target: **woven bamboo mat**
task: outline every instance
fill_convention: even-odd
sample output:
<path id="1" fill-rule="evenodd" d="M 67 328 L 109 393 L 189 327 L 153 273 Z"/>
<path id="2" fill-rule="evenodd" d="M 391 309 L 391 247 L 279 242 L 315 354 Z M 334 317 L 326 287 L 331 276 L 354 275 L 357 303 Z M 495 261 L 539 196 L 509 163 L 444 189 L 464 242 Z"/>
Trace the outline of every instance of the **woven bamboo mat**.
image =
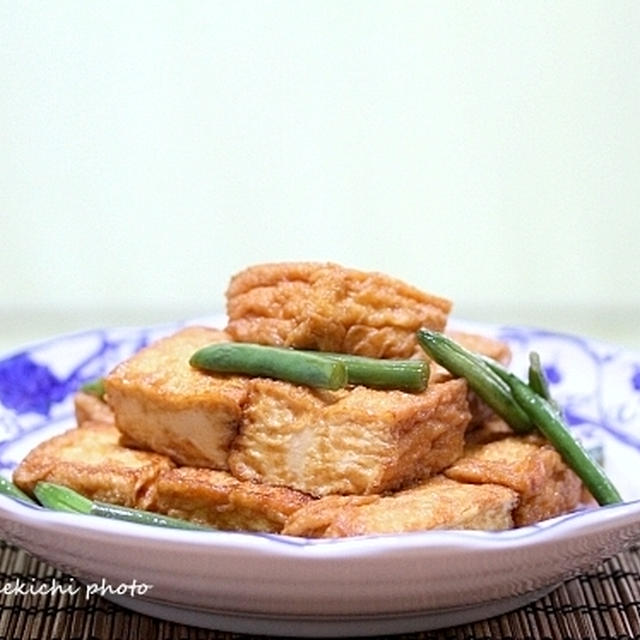
<path id="1" fill-rule="evenodd" d="M 636 546 L 624 553 L 616 556 L 589 572 L 565 583 L 545 597 L 511 613 L 479 622 L 436 631 L 390 636 L 399 640 L 535 640 L 633 639 L 640 638 L 640 547 Z M 87 598 L 85 593 L 23 594 L 6 592 L 0 595 L 0 640 L 145 640 L 150 639 L 173 640 L 237 640 L 262 637 L 199 629 L 163 621 L 128 611 L 97 596 Z M 3 584 L 20 582 L 38 584 L 69 584 L 71 579 L 45 563 L 10 545 L 0 542 L 0 576 Z"/>

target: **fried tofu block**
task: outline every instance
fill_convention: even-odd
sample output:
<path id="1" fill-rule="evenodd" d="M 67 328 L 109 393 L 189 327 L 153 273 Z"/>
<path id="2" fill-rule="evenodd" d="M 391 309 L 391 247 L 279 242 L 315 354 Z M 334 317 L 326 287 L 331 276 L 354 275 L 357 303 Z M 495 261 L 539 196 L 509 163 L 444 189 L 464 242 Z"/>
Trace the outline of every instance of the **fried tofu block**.
<path id="1" fill-rule="evenodd" d="M 242 426 L 229 458 L 230 469 L 237 478 L 288 487 L 317 496 L 332 494 L 369 494 L 392 490 L 435 474 L 456 460 L 462 454 L 464 433 L 470 417 L 466 396 L 466 385 L 461 379 L 430 386 L 422 393 L 412 394 L 399 391 L 382 391 L 361 387 L 334 392 L 315 390 L 282 382 L 255 378 L 251 383 Z"/>
<path id="2" fill-rule="evenodd" d="M 447 477 L 462 482 L 499 484 L 511 488 L 519 494 L 520 502 L 513 515 L 516 526 L 531 524 L 571 511 L 580 504 L 582 496 L 582 483 L 572 470 L 565 464 L 557 451 L 540 436 L 530 436 L 500 435 L 495 431 L 488 433 L 488 442 L 469 443 L 465 448 L 465 455 L 443 472 Z"/>
<path id="3" fill-rule="evenodd" d="M 410 357 L 416 349 L 415 331 L 422 326 L 437 330 L 444 329 L 451 304 L 448 300 L 428 294 L 383 274 L 363 272 L 329 263 L 300 262 L 256 265 L 240 272 L 231 279 L 227 292 L 228 333 L 237 341 L 350 353 L 373 357 L 396 358 Z"/>
<path id="4" fill-rule="evenodd" d="M 80 391 L 74 395 L 74 406 L 76 421 L 79 427 L 86 422 L 95 422 L 114 423 L 115 419 L 112 410 L 106 402 L 94 394 L 84 392 Z"/>
<path id="5" fill-rule="evenodd" d="M 246 379 L 239 376 L 207 374 L 190 366 L 189 359 L 196 350 L 211 343 L 229 341 L 228 335 L 221 331 L 203 327 L 189 327 L 150 345 L 116 367 L 106 378 L 105 383 L 108 402 L 114 413 L 117 426 L 129 440 L 142 448 L 166 454 L 179 464 L 227 470 L 227 456 L 241 419 L 241 404 L 246 396 Z"/>
<path id="6" fill-rule="evenodd" d="M 113 424 L 96 422 L 84 422 L 82 428 L 77 428 L 43 442 L 32 450 L 15 470 L 13 478 L 16 485 L 31 496 L 35 485 L 41 481 L 64 485 L 90 498 L 132 507 L 147 508 L 153 503 L 156 479 L 160 473 L 174 467 L 169 458 L 159 454 L 125 448 L 120 443 L 121 434 Z"/>
<path id="7" fill-rule="evenodd" d="M 279 532 L 287 518 L 299 508 L 313 499 L 309 496 L 289 489 L 239 481 L 225 471 L 185 467 L 175 468 L 173 462 L 165 455 L 133 449 L 123 446 L 120 433 L 113 424 L 85 421 L 83 425 L 42 443 L 29 453 L 14 472 L 14 483 L 31 496 L 38 481 L 46 481 L 66 486 L 89 498 L 125 506 L 145 509 L 226 530 L 238 530 Z"/>
<path id="8" fill-rule="evenodd" d="M 510 426 L 501 418 L 495 414 L 486 420 L 476 429 L 467 433 L 465 437 L 465 451 L 469 450 L 471 445 L 483 445 L 497 440 L 501 440 L 507 437 L 516 435 Z"/>
<path id="9" fill-rule="evenodd" d="M 447 331 L 448 336 L 470 351 L 484 355 L 504 364 L 508 364 L 511 359 L 511 351 L 508 344 L 497 339 L 482 335 L 458 331 Z"/>
<path id="10" fill-rule="evenodd" d="M 333 538 L 337 537 L 405 532 L 438 529 L 506 530 L 513 527 L 512 512 L 518 501 L 517 493 L 503 486 L 488 484 L 477 485 L 460 483 L 439 475 L 415 487 L 384 496 L 328 496 L 312 502 L 295 512 L 288 520 L 282 533 L 294 536 Z"/>
<path id="11" fill-rule="evenodd" d="M 181 467 L 164 472 L 157 480 L 157 512 L 225 530 L 278 532 L 283 528 L 286 518 L 313 499 L 309 496 L 289 489 L 248 482 L 241 482 L 226 472 L 199 468 Z"/>

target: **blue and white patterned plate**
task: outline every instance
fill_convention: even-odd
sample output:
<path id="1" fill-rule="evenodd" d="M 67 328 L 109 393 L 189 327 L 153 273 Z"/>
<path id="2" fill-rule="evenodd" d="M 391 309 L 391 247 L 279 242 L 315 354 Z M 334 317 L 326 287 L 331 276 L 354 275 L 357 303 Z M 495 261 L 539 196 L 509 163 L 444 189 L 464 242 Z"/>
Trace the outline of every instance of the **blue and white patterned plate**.
<path id="1" fill-rule="evenodd" d="M 350 636 L 418 631 L 467 622 L 501 613 L 532 600 L 565 579 L 640 540 L 640 370 L 640 354 L 584 338 L 530 328 L 487 325 L 456 320 L 451 327 L 501 338 L 512 346 L 515 372 L 525 372 L 529 351 L 538 351 L 544 364 L 556 399 L 560 402 L 571 425 L 588 446 L 602 448 L 607 470 L 625 498 L 625 504 L 583 511 L 521 529 L 499 533 L 440 531 L 332 540 L 304 540 L 274 535 L 167 530 L 86 516 L 49 512 L 0 496 L 0 531 L 10 540 L 68 573 L 75 587 L 89 589 L 132 609 L 183 623 L 238 632 L 299 636 Z M 54 338 L 11 353 L 0 360 L 0 472 L 6 477 L 34 445 L 73 426 L 72 395 L 81 384 L 100 376 L 131 353 L 185 323 L 159 327 L 92 330 Z M 223 327 L 224 317 L 193 321 Z"/>

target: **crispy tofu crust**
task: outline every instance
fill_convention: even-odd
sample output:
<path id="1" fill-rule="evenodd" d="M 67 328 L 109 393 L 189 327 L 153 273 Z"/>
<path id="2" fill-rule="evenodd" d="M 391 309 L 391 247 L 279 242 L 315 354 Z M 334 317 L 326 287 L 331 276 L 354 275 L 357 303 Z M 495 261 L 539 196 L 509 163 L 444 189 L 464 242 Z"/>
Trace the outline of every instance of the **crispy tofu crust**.
<path id="1" fill-rule="evenodd" d="M 464 347 L 469 350 L 489 357 L 506 365 L 511 361 L 511 350 L 507 344 L 499 340 L 486 336 L 458 331 L 447 331 L 447 335 Z"/>
<path id="2" fill-rule="evenodd" d="M 477 485 L 460 483 L 439 475 L 418 486 L 385 496 L 327 496 L 302 507 L 289 518 L 282 533 L 294 536 L 333 538 L 337 537 L 406 532 L 436 529 L 504 530 L 513 527 L 512 512 L 518 501 L 517 493 L 503 486 L 488 484 Z"/>
<path id="3" fill-rule="evenodd" d="M 226 472 L 206 469 L 183 467 L 170 470 L 161 474 L 157 483 L 157 510 L 161 513 L 225 530 L 248 531 L 280 532 L 288 516 L 312 500 L 310 496 L 285 488 L 240 481 Z"/>
<path id="4" fill-rule="evenodd" d="M 189 467 L 176 468 L 168 456 L 129 448 L 122 445 L 119 431 L 111 423 L 85 422 L 82 426 L 50 439 L 33 449 L 14 472 L 14 483 L 31 496 L 37 482 L 46 481 L 66 486 L 89 498 L 125 506 L 146 509 L 222 529 L 279 532 L 290 514 L 311 500 L 310 496 L 289 489 L 238 481 L 227 472 Z"/>
<path id="5" fill-rule="evenodd" d="M 13 476 L 15 484 L 31 496 L 36 484 L 41 481 L 64 485 L 90 498 L 130 507 L 149 508 L 154 500 L 155 482 L 159 474 L 174 466 L 168 457 L 154 453 L 126 448 L 120 444 L 120 433 L 113 424 L 84 421 L 82 428 L 73 429 L 40 444 L 29 453 L 16 469 Z"/>
<path id="6" fill-rule="evenodd" d="M 208 374 L 189 366 L 189 359 L 196 350 L 211 343 L 229 341 L 229 336 L 225 332 L 203 327 L 189 327 L 150 345 L 119 365 L 106 377 L 105 384 L 108 402 L 115 414 L 117 427 L 132 442 L 143 448 L 166 454 L 179 464 L 228 470 L 227 458 L 231 443 L 236 435 L 241 416 L 241 404 L 246 396 L 246 379 L 240 376 Z"/>
<path id="7" fill-rule="evenodd" d="M 74 399 L 74 406 L 76 421 L 79 427 L 86 422 L 95 422 L 95 421 L 114 424 L 115 418 L 111 409 L 105 401 L 93 394 L 80 391 L 75 394 Z"/>
<path id="8" fill-rule="evenodd" d="M 250 384 L 241 432 L 234 442 L 229 462 L 232 473 L 238 478 L 289 487 L 316 496 L 331 494 L 369 494 L 392 490 L 431 476 L 455 461 L 462 454 L 464 433 L 470 417 L 467 404 L 465 382 L 458 380 L 430 386 L 422 393 L 412 394 L 396 391 L 382 391 L 361 387 L 336 392 L 320 391 L 273 380 L 253 379 Z"/>
<path id="9" fill-rule="evenodd" d="M 413 356 L 417 347 L 415 331 L 422 326 L 437 330 L 444 328 L 451 305 L 450 301 L 423 292 L 387 275 L 363 272 L 329 263 L 300 262 L 256 265 L 240 272 L 231 279 L 227 292 L 228 333 L 237 341 L 350 353 L 373 357 L 400 358 Z"/>
<path id="10" fill-rule="evenodd" d="M 487 433 L 487 442 L 470 443 L 466 446 L 464 456 L 443 472 L 447 477 L 462 482 L 499 484 L 511 488 L 519 494 L 519 504 L 514 513 L 515 526 L 524 526 L 571 511 L 579 505 L 583 496 L 582 482 L 564 462 L 558 452 L 540 436 L 517 436 L 505 434 L 500 435 L 496 428 Z"/>

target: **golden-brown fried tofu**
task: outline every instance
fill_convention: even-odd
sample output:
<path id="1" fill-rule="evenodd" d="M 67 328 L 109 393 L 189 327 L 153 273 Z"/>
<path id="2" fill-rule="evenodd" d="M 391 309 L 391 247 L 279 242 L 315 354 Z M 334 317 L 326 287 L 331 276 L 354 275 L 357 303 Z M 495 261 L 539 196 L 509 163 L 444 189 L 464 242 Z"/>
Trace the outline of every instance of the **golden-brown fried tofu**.
<path id="1" fill-rule="evenodd" d="M 527 525 L 571 511 L 580 504 L 582 496 L 582 483 L 572 470 L 567 467 L 556 450 L 541 437 L 508 435 L 501 437 L 494 433 L 488 435 L 488 442 L 473 443 L 466 445 L 464 456 L 444 471 L 446 477 L 463 482 L 500 484 L 516 491 L 520 497 L 519 505 L 513 514 L 516 526 Z"/>
<path id="2" fill-rule="evenodd" d="M 31 495 L 35 486 L 40 480 L 66 486 L 90 498 L 132 507 L 147 508 L 153 503 L 156 479 L 161 472 L 174 467 L 169 458 L 159 454 L 125 448 L 120 443 L 120 433 L 112 423 L 84 422 L 82 428 L 73 429 L 40 444 L 29 453 L 16 469 L 13 477 L 15 485 Z"/>
<path id="3" fill-rule="evenodd" d="M 211 343 L 228 341 L 229 337 L 224 332 L 203 327 L 189 327 L 150 345 L 116 367 L 106 378 L 105 383 L 108 401 L 115 415 L 116 425 L 130 441 L 144 448 L 168 455 L 179 464 L 224 469 L 228 469 L 227 458 L 229 449 L 241 419 L 241 405 L 246 395 L 246 379 L 238 376 L 207 374 L 190 366 L 189 360 L 195 351 Z"/>
<path id="4" fill-rule="evenodd" d="M 465 436 L 465 451 L 469 450 L 471 445 L 483 445 L 497 440 L 501 440 L 509 436 L 515 436 L 515 433 L 509 425 L 501 418 L 494 414 L 493 416 L 486 420 L 477 428 L 468 432 Z"/>
<path id="5" fill-rule="evenodd" d="M 512 512 L 517 503 L 518 497 L 516 492 L 503 486 L 487 484 L 476 485 L 460 483 L 439 475 L 415 487 L 384 496 L 328 496 L 312 502 L 295 512 L 288 520 L 282 533 L 295 536 L 332 538 L 336 537 L 405 532 L 438 529 L 504 530 L 513 527 Z"/>
<path id="6" fill-rule="evenodd" d="M 433 475 L 456 460 L 462 454 L 464 433 L 470 417 L 466 397 L 466 384 L 460 380 L 429 386 L 424 392 L 413 394 L 397 391 L 383 391 L 360 387 L 335 392 L 323 391 L 266 379 L 253 379 L 251 383 L 240 433 L 234 442 L 229 461 L 231 471 L 237 478 L 290 487 L 316 496 L 331 494 L 369 494 L 392 490 Z"/>
<path id="7" fill-rule="evenodd" d="M 452 339 L 467 349 L 471 351 L 491 358 L 506 365 L 511 361 L 511 351 L 508 344 L 497 339 L 482 335 L 458 331 L 447 331 L 447 335 Z"/>
<path id="8" fill-rule="evenodd" d="M 277 532 L 281 530 L 288 516 L 313 499 L 303 493 L 284 488 L 239 481 L 225 471 L 186 467 L 176 468 L 168 456 L 129 448 L 122 445 L 120 432 L 111 424 L 86 421 L 81 428 L 73 429 L 40 444 L 29 453 L 14 472 L 14 483 L 24 491 L 32 495 L 35 485 L 41 481 L 56 483 L 70 488 L 89 498 L 125 506 L 146 509 L 222 529 Z"/>
<path id="9" fill-rule="evenodd" d="M 350 353 L 373 357 L 396 358 L 410 357 L 416 350 L 415 332 L 420 326 L 442 331 L 452 304 L 445 299 L 424 293 L 400 281 L 379 273 L 367 273 L 329 263 L 300 262 L 256 265 L 233 276 L 227 291 L 228 333 L 237 341 Z"/>
<path id="10" fill-rule="evenodd" d="M 310 496 L 290 489 L 249 482 L 242 482 L 236 479 L 227 472 L 198 468 L 181 467 L 164 472 L 158 479 L 156 508 L 158 512 L 224 530 L 280 532 L 288 516 L 312 499 Z"/>
<path id="11" fill-rule="evenodd" d="M 93 422 L 114 423 L 115 419 L 112 411 L 108 404 L 101 398 L 93 394 L 80 391 L 74 395 L 74 406 L 76 421 L 79 427 L 86 422 Z"/>

